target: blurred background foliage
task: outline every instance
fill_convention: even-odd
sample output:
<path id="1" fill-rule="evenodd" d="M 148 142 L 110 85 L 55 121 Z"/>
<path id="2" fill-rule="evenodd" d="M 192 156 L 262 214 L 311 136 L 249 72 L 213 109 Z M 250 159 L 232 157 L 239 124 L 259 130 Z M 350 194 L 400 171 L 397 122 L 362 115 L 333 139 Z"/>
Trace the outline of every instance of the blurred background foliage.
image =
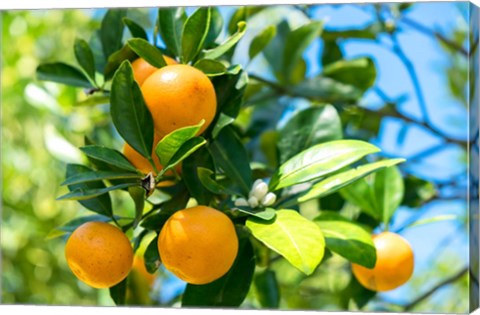
<path id="1" fill-rule="evenodd" d="M 389 293 L 376 295 L 363 293 L 356 299 L 347 299 L 360 289 L 352 278 L 346 261 L 336 256 L 327 261 L 328 268 L 319 268 L 312 277 L 306 278 L 283 260 L 271 262 L 279 283 L 271 293 L 281 295 L 279 307 L 283 309 L 360 310 L 374 311 L 467 312 L 468 278 L 464 266 L 468 266 L 466 183 L 467 106 L 469 30 L 468 24 L 468 4 L 324 5 L 280 7 L 269 12 L 254 8 L 225 7 L 221 11 L 225 21 L 224 35 L 230 19 L 235 20 L 241 10 L 249 12 L 249 30 L 231 58 L 245 66 L 253 78 L 270 86 L 278 101 L 283 89 L 275 83 L 273 72 L 267 70 L 264 56 L 249 61 L 247 49 L 252 37 L 267 25 L 279 23 L 287 17 L 291 26 L 302 25 L 311 19 L 326 20 L 325 31 L 309 46 L 298 72 L 311 78 L 327 64 L 339 58 L 352 58 L 368 55 L 374 62 L 377 76 L 375 82 L 358 103 L 341 100 L 333 103 L 341 114 L 345 137 L 369 140 L 382 148 L 386 155 L 406 157 L 408 161 L 401 169 L 406 181 L 406 197 L 394 220 L 394 230 L 400 231 L 413 244 L 417 262 L 414 276 L 408 284 Z M 107 106 L 84 107 L 73 105 L 85 99 L 84 91 L 51 83 L 39 82 L 35 79 L 35 68 L 40 63 L 60 60 L 74 64 L 73 44 L 76 37 L 88 40 L 99 25 L 105 10 L 39 10 L 2 12 L 1 76 L 2 130 L 2 200 L 1 251 L 2 257 L 1 302 L 6 304 L 113 305 L 107 290 L 95 290 L 77 281 L 68 268 L 64 258 L 64 239 L 51 237 L 55 228 L 74 218 L 89 213 L 76 203 L 54 201 L 65 190 L 58 185 L 64 180 L 65 164 L 85 160 L 76 148 L 82 145 L 85 133 L 101 144 L 119 149 L 122 143 L 113 134 Z M 251 153 L 260 160 L 268 161 L 269 156 L 254 148 L 267 146 L 276 122 L 305 107 L 305 100 L 283 95 L 278 103 L 261 94 L 252 83 L 251 88 L 257 98 L 249 98 L 237 124 L 244 129 L 245 137 L 261 132 L 262 137 L 250 139 Z M 130 300 L 132 304 L 175 305 L 185 285 L 161 269 L 154 282 L 140 270 L 133 276 Z M 258 275 L 243 308 L 258 308 L 276 297 L 262 295 L 262 286 L 270 286 L 271 274 Z M 411 222 L 441 214 L 453 214 L 461 219 L 403 230 Z M 156 10 L 131 9 L 129 17 L 151 30 Z M 332 210 L 342 207 L 337 196 L 322 199 L 322 206 Z M 117 197 L 113 203 L 126 212 L 133 207 Z M 429 59 L 433 56 L 442 62 L 432 65 Z M 148 283 L 152 283 L 153 289 L 148 291 Z M 418 19 L 429 14 L 434 17 Z"/>

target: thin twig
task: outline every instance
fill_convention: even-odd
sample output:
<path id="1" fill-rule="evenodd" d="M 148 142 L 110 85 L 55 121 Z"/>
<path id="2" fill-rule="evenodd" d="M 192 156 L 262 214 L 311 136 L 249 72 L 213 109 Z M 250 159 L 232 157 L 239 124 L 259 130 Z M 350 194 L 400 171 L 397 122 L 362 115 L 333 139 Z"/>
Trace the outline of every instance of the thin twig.
<path id="1" fill-rule="evenodd" d="M 466 266 L 463 268 L 455 274 L 439 283 L 431 288 L 409 303 L 404 306 L 404 311 L 408 311 L 415 307 L 415 306 L 429 297 L 439 289 L 445 286 L 455 282 L 461 278 L 467 273 L 469 269 L 468 266 Z"/>

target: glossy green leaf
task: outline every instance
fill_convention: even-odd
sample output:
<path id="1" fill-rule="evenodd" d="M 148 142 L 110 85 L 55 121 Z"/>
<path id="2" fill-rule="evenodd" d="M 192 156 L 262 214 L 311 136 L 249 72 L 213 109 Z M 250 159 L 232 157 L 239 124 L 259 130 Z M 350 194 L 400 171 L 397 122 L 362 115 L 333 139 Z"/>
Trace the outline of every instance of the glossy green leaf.
<path id="1" fill-rule="evenodd" d="M 313 185 L 309 191 L 298 199 L 299 202 L 304 202 L 308 200 L 322 197 L 335 192 L 340 189 L 374 172 L 384 168 L 392 166 L 405 161 L 404 159 L 389 159 L 363 165 L 356 168 L 347 170 L 331 176 Z"/>
<path id="2" fill-rule="evenodd" d="M 48 63 L 39 65 L 36 70 L 38 80 L 49 81 L 69 85 L 77 87 L 89 88 L 93 87 L 91 83 L 87 77 L 78 69 L 70 65 L 59 62 L 54 63 Z"/>
<path id="3" fill-rule="evenodd" d="M 201 169 L 214 170 L 214 165 L 213 160 L 210 154 L 207 149 L 204 147 L 199 149 L 191 155 L 185 159 L 182 163 L 182 177 L 183 181 L 189 192 L 191 196 L 197 200 L 198 204 L 203 205 L 208 205 L 212 197 L 211 192 L 203 186 L 200 176 L 199 171 Z"/>
<path id="4" fill-rule="evenodd" d="M 378 213 L 382 213 L 382 218 L 385 225 L 388 226 L 390 219 L 402 202 L 404 195 L 404 185 L 402 176 L 396 165 L 391 167 L 385 168 L 375 173 L 373 190 L 375 195 L 375 203 Z"/>
<path id="5" fill-rule="evenodd" d="M 109 217 L 113 217 L 112 204 L 109 194 L 105 194 L 96 198 L 88 200 L 79 200 L 80 204 L 86 208 L 92 211 Z M 66 170 L 66 178 L 70 178 L 74 176 L 77 176 L 83 173 L 90 173 L 93 171 L 86 166 L 74 164 L 68 164 Z M 90 182 L 88 183 L 81 183 L 68 185 L 68 189 L 72 192 L 78 189 L 102 189 L 106 187 L 103 182 Z"/>
<path id="6" fill-rule="evenodd" d="M 175 153 L 171 158 L 167 164 L 165 164 L 163 169 L 158 176 L 161 176 L 171 169 L 177 165 L 200 148 L 206 144 L 206 140 L 202 137 L 193 137 L 185 142 Z"/>
<path id="7" fill-rule="evenodd" d="M 117 305 L 125 305 L 126 298 L 127 292 L 127 278 L 126 278 L 119 283 L 111 287 L 109 290 L 110 295 L 112 299 L 115 303 Z"/>
<path id="8" fill-rule="evenodd" d="M 90 172 L 79 173 L 74 175 L 66 179 L 61 185 L 69 185 L 82 183 L 98 181 L 116 179 L 141 179 L 141 176 L 136 173 L 130 172 L 125 172 L 103 171 L 94 171 Z"/>
<path id="9" fill-rule="evenodd" d="M 256 274 L 254 280 L 255 289 L 258 301 L 263 308 L 274 309 L 278 309 L 280 302 L 280 292 L 279 285 L 277 281 L 275 271 L 268 269 Z"/>
<path id="10" fill-rule="evenodd" d="M 313 146 L 296 155 L 281 165 L 272 178 L 270 184 L 270 188 L 275 190 L 305 182 L 319 178 L 334 172 L 357 161 L 367 155 L 373 153 L 380 151 L 377 147 L 365 142 L 357 140 L 338 140 L 324 143 Z"/>
<path id="11" fill-rule="evenodd" d="M 209 30 L 207 36 L 205 40 L 205 46 L 207 47 L 213 44 L 218 37 L 221 33 L 223 28 L 224 23 L 222 15 L 220 12 L 219 8 L 215 7 L 211 7 L 211 20 Z"/>
<path id="12" fill-rule="evenodd" d="M 119 50 L 110 55 L 105 66 L 104 72 L 105 80 L 110 80 L 113 76 L 119 67 L 125 60 L 132 61 L 138 58 L 137 54 L 131 49 L 129 45 L 125 45 Z"/>
<path id="13" fill-rule="evenodd" d="M 364 91 L 373 86 L 377 76 L 376 68 L 372 59 L 368 58 L 355 58 L 357 59 L 345 60 L 341 60 L 331 63 L 324 67 L 322 74 L 326 77 L 329 77 L 337 81 L 345 84 L 354 86 Z"/>
<path id="14" fill-rule="evenodd" d="M 235 120 L 234 118 L 229 116 L 222 113 L 221 112 L 218 118 L 212 131 L 212 137 L 215 139 L 223 128 L 233 123 Z"/>
<path id="15" fill-rule="evenodd" d="M 365 177 L 346 186 L 339 191 L 342 197 L 349 202 L 359 207 L 360 209 L 371 217 L 377 220 L 377 221 L 381 219 L 381 212 L 378 212 L 375 203 L 374 195 L 370 184 Z"/>
<path id="16" fill-rule="evenodd" d="M 289 92 L 293 94 L 321 102 L 331 102 L 331 103 L 343 101 L 347 102 L 350 101 L 354 101 L 358 99 L 363 95 L 362 91 L 354 86 L 342 83 L 326 77 L 319 76 L 305 80 L 301 83 L 288 88 Z"/>
<path id="17" fill-rule="evenodd" d="M 262 31 L 255 37 L 253 39 L 250 45 L 249 50 L 249 57 L 250 59 L 254 59 L 271 41 L 275 36 L 276 34 L 276 27 L 273 25 L 271 25 L 267 27 Z"/>
<path id="18" fill-rule="evenodd" d="M 368 268 L 372 268 L 375 266 L 376 258 L 376 250 L 371 237 L 370 233 L 365 230 L 354 222 L 349 220 L 334 212 L 322 212 L 322 214 L 314 219 L 314 221 L 320 228 L 324 234 L 327 248 L 345 258 L 351 262 L 361 265 Z"/>
<path id="19" fill-rule="evenodd" d="M 158 234 L 149 244 L 146 249 L 144 255 L 144 263 L 147 271 L 152 274 L 157 271 L 161 264 L 161 262 L 158 249 Z"/>
<path id="20" fill-rule="evenodd" d="M 146 40 L 148 40 L 148 37 L 146 32 L 143 27 L 138 24 L 134 21 L 128 18 L 123 18 L 123 23 L 126 25 L 130 32 L 133 38 L 140 38 Z"/>
<path id="21" fill-rule="evenodd" d="M 158 12 L 158 22 L 157 26 L 162 39 L 166 45 L 168 51 L 174 56 L 180 56 L 182 53 L 182 32 L 184 24 L 187 18 L 184 8 L 180 7 L 175 8 L 160 8 Z"/>
<path id="22" fill-rule="evenodd" d="M 95 81 L 95 64 L 93 52 L 88 44 L 85 40 L 77 38 L 74 44 L 74 53 L 77 61 L 82 68 L 90 78 L 93 81 Z"/>
<path id="23" fill-rule="evenodd" d="M 124 28 L 123 19 L 126 15 L 127 10 L 123 9 L 109 9 L 102 20 L 101 24 L 100 33 L 100 38 L 105 59 L 108 59 L 110 55 L 118 50 L 122 48 L 122 40 Z"/>
<path id="24" fill-rule="evenodd" d="M 128 61 L 124 61 L 116 73 L 113 79 L 111 91 L 111 114 L 113 123 L 121 136 L 130 146 L 147 159 L 151 160 L 151 156 L 154 137 L 153 122 L 152 117 L 143 99 L 142 93 L 138 84 L 134 79 L 132 66 Z"/>
<path id="25" fill-rule="evenodd" d="M 276 218 L 270 222 L 266 222 L 253 217 L 247 219 L 246 225 L 251 231 L 254 237 L 271 249 L 278 253 L 288 260 L 292 265 L 307 275 L 312 274 L 323 258 L 324 252 L 325 242 L 323 234 L 319 227 L 314 223 L 304 218 L 297 212 L 293 210 L 280 210 L 276 212 Z"/>
<path id="26" fill-rule="evenodd" d="M 126 183 L 118 185 L 95 189 L 91 189 L 77 188 L 66 194 L 62 196 L 57 198 L 56 200 L 81 200 L 81 201 L 94 198 L 107 193 L 114 190 L 118 190 L 139 185 L 136 183 Z"/>
<path id="27" fill-rule="evenodd" d="M 116 150 L 101 146 L 93 145 L 89 145 L 80 148 L 81 151 L 87 155 L 87 156 L 122 169 L 128 170 L 134 172 L 137 170 L 128 160 L 123 154 Z"/>
<path id="28" fill-rule="evenodd" d="M 238 185 L 242 192 L 246 195 L 248 194 L 253 183 L 252 178 L 252 174 L 247 153 L 244 146 L 231 127 L 227 126 L 220 132 L 216 140 L 215 140 L 210 144 L 209 149 L 211 154 L 214 159 L 217 168 L 221 168 L 227 177 Z"/>
<path id="29" fill-rule="evenodd" d="M 242 103 L 243 98 L 243 94 L 247 85 L 248 81 L 248 77 L 246 73 L 240 68 L 238 73 L 234 74 L 227 73 L 227 74 L 215 77 L 212 78 L 212 82 L 215 88 L 217 99 L 217 111 L 231 117 L 237 117 Z"/>
<path id="30" fill-rule="evenodd" d="M 209 30 L 211 18 L 211 8 L 198 8 L 192 15 L 188 17 L 185 23 L 182 34 L 182 61 L 187 63 L 195 59 L 195 58 L 202 49 Z"/>
<path id="31" fill-rule="evenodd" d="M 275 218 L 276 214 L 276 213 L 275 209 L 271 208 L 266 208 L 263 210 L 259 210 L 261 211 L 240 207 L 235 207 L 233 208 L 238 210 L 238 211 L 249 215 L 265 221 L 269 221 Z"/>
<path id="32" fill-rule="evenodd" d="M 202 54 L 202 58 L 207 59 L 216 59 L 222 56 L 236 45 L 238 41 L 242 38 L 246 31 L 246 22 L 239 22 L 237 26 L 237 32 L 228 38 L 222 43 L 218 46 L 212 49 L 204 51 Z"/>
<path id="33" fill-rule="evenodd" d="M 215 174 L 214 173 L 211 169 L 200 167 L 197 170 L 197 172 L 199 180 L 204 188 L 205 188 L 209 191 L 215 194 L 220 194 L 227 193 L 234 194 L 234 192 L 233 191 L 229 191 L 228 188 L 227 188 L 220 184 L 211 177 Z"/>
<path id="34" fill-rule="evenodd" d="M 291 118 L 284 127 L 280 130 L 279 135 L 278 145 L 280 160 L 281 164 L 300 152 L 314 145 L 329 141 L 341 139 L 343 134 L 340 118 L 335 108 L 329 104 L 321 107 L 311 107 L 299 112 Z"/>
<path id="35" fill-rule="evenodd" d="M 302 26 L 290 32 L 287 37 L 286 40 L 283 53 L 283 72 L 284 78 L 288 81 L 291 77 L 294 69 L 300 61 L 304 52 L 308 47 L 315 39 L 319 37 L 323 29 L 323 22 L 316 21 Z"/>
<path id="36" fill-rule="evenodd" d="M 145 203 L 146 192 L 145 189 L 144 189 L 139 186 L 128 187 L 128 191 L 135 205 L 135 218 L 133 224 L 133 229 L 135 229 L 138 225 L 142 217 Z"/>
<path id="37" fill-rule="evenodd" d="M 196 285 L 188 284 L 182 298 L 182 306 L 194 306 L 198 307 L 202 306 L 229 307 L 236 307 L 240 306 L 246 297 L 250 288 L 255 268 L 255 259 L 253 247 L 249 239 L 249 234 L 242 227 L 237 227 L 237 233 L 239 240 L 239 248 L 237 257 L 228 273 L 222 277 L 208 284 L 202 285 Z"/>
<path id="38" fill-rule="evenodd" d="M 184 127 L 173 131 L 164 137 L 156 146 L 155 151 L 162 165 L 167 165 L 176 152 L 178 151 L 183 144 L 195 136 L 203 125 L 206 122 L 202 119 L 197 125 Z"/>
<path id="39" fill-rule="evenodd" d="M 104 215 L 96 214 L 98 215 L 91 215 L 79 217 L 72 220 L 60 226 L 49 232 L 46 239 L 51 239 L 67 235 L 75 231 L 77 228 L 85 223 L 94 221 L 97 222 L 109 222 L 113 219 Z"/>
<path id="40" fill-rule="evenodd" d="M 146 61 L 151 65 L 157 68 L 160 68 L 166 66 L 165 60 L 160 50 L 152 45 L 147 41 L 143 39 L 138 38 L 128 39 L 127 43 L 130 47 L 138 56 L 142 58 Z"/>
<path id="41" fill-rule="evenodd" d="M 207 76 L 211 77 L 223 75 L 227 70 L 226 66 L 222 63 L 221 62 L 209 59 L 199 59 L 194 65 L 194 67 L 200 70 L 206 74 Z"/>

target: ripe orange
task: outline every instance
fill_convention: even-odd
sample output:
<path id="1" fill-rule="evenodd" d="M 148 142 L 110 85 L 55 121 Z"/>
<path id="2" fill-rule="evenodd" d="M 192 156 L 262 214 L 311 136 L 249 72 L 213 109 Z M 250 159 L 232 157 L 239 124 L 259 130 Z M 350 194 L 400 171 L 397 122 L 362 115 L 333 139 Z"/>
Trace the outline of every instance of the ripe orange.
<path id="1" fill-rule="evenodd" d="M 134 78 L 140 86 L 141 86 L 146 79 L 154 72 L 159 69 L 150 64 L 142 58 L 139 58 L 132 62 L 132 65 L 134 77 Z M 177 64 L 177 62 L 173 59 L 165 55 L 163 56 L 167 65 Z"/>
<path id="2" fill-rule="evenodd" d="M 353 273 L 359 282 L 365 287 L 374 291 L 388 291 L 396 288 L 407 282 L 410 278 L 414 269 L 414 255 L 411 246 L 404 238 L 397 234 L 390 232 L 384 232 L 377 235 L 373 236 L 373 240 L 377 254 L 377 259 L 375 267 L 371 269 L 352 263 L 352 269 Z"/>
<path id="3" fill-rule="evenodd" d="M 152 115 L 156 132 L 162 137 L 179 128 L 198 124 L 203 119 L 206 121 L 200 130 L 199 134 L 206 130 L 214 118 L 216 111 L 217 104 L 215 91 L 213 85 L 207 76 L 199 70 L 189 65 L 169 65 L 156 71 L 145 80 L 141 88 L 144 99 Z"/>
<path id="4" fill-rule="evenodd" d="M 162 263 L 171 272 L 181 279 L 189 283 L 198 285 L 209 283 L 221 277 L 229 271 L 237 255 L 238 249 L 238 238 L 232 221 L 223 213 L 215 209 L 204 206 L 198 206 L 178 211 L 169 218 L 161 230 L 158 240 L 158 247 Z"/>
<path id="5" fill-rule="evenodd" d="M 66 243 L 65 252 L 66 258 L 68 265 L 77 278 L 89 285 L 95 288 L 108 288 L 117 284 L 127 277 L 132 267 L 133 259 L 133 250 L 129 240 L 123 232 L 115 226 L 102 222 L 87 222 L 76 229 L 71 235 Z"/>

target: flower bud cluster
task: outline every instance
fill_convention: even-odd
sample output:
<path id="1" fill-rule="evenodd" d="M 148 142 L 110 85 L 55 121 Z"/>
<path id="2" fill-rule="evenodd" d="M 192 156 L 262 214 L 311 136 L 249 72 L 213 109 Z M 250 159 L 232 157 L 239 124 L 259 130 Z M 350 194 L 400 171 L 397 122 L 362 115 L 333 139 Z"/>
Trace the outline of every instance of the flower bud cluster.
<path id="1" fill-rule="evenodd" d="M 235 206 L 239 207 L 241 206 L 245 206 L 253 208 L 260 206 L 266 207 L 270 206 L 274 204 L 276 200 L 276 196 L 273 192 L 268 192 L 268 186 L 265 182 L 258 178 L 254 183 L 249 193 L 248 200 L 244 198 L 239 198 L 235 200 Z"/>

